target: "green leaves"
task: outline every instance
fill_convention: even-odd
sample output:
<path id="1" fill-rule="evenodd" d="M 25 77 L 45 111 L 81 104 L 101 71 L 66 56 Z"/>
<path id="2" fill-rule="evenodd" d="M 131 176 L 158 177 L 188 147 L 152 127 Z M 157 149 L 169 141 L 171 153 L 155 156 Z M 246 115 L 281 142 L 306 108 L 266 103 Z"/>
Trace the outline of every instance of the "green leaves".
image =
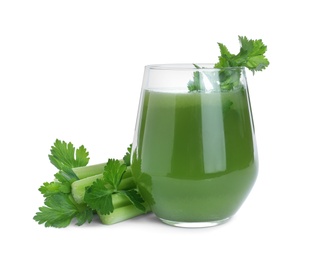
<path id="1" fill-rule="evenodd" d="M 50 161 L 57 169 L 65 171 L 76 167 L 86 166 L 87 165 L 89 161 L 89 157 L 88 156 L 89 154 L 82 144 L 75 152 L 75 148 L 71 142 L 67 143 L 63 141 L 61 141 L 57 139 L 51 149 L 51 153 L 49 156 Z"/>
<path id="2" fill-rule="evenodd" d="M 131 158 L 130 159 L 131 155 L 132 145 L 131 143 L 127 149 L 127 151 L 125 155 L 123 156 L 123 160 L 126 165 L 126 166 L 130 166 L 131 164 L 130 160 Z"/>
<path id="3" fill-rule="evenodd" d="M 83 145 L 76 150 L 71 142 L 67 143 L 58 139 L 54 142 L 54 146 L 51 147 L 51 153 L 52 154 L 48 155 L 50 162 L 60 171 L 55 174 L 55 178 L 62 183 L 66 182 L 70 184 L 74 181 L 79 179 L 78 178 L 73 171 L 72 168 L 86 166 L 89 161 L 88 152 Z"/>
<path id="4" fill-rule="evenodd" d="M 131 204 L 145 213 L 144 201 L 138 192 L 132 178 L 130 168 L 126 174 L 126 179 L 122 182 L 125 173 L 130 166 L 131 144 L 127 149 L 127 151 L 123 158 L 124 164 L 119 160 L 109 159 L 103 170 L 103 179 L 99 178 L 94 182 L 91 181 L 85 191 L 84 200 L 76 201 L 72 195 L 72 188 L 71 184 L 79 179 L 71 168 L 86 166 L 89 160 L 87 150 L 81 145 L 77 150 L 71 143 L 67 143 L 63 141 L 57 140 L 51 148 L 51 153 L 49 156 L 50 161 L 59 171 L 54 175 L 55 179 L 53 182 L 44 182 L 39 190 L 44 197 L 44 206 L 40 207 L 33 219 L 40 224 L 45 224 L 46 227 L 51 227 L 62 228 L 68 226 L 74 218 L 78 226 L 92 221 L 94 211 L 102 215 L 107 215 L 111 213 L 116 209 L 123 208 L 123 219 L 132 217 L 132 213 L 126 211 L 126 206 Z M 93 170 L 90 170 L 92 174 L 89 176 L 94 178 Z"/>
<path id="5" fill-rule="evenodd" d="M 81 225 L 92 220 L 93 216 L 92 209 L 85 205 L 80 205 L 75 202 L 71 195 L 71 183 L 79 178 L 72 171 L 73 166 L 74 167 L 86 166 L 89 160 L 88 153 L 82 145 L 75 153 L 75 148 L 71 143 L 67 143 L 63 141 L 57 140 L 51 148 L 51 153 L 49 156 L 50 161 L 59 171 L 54 176 L 56 180 L 52 182 L 44 182 L 42 186 L 38 189 L 45 198 L 44 206 L 39 208 L 40 212 L 37 212 L 33 219 L 37 221 L 40 225 L 44 223 L 46 227 L 55 227 L 59 228 L 68 226 L 75 217 L 77 221 L 77 225 Z"/>
<path id="6" fill-rule="evenodd" d="M 113 190 L 106 188 L 106 183 L 104 180 L 100 179 L 96 181 L 88 188 L 87 189 L 84 198 L 84 200 L 92 209 L 97 211 L 101 214 L 109 214 L 113 212 L 114 208 L 113 204 L 112 203 L 112 198 Z"/>
<path id="7" fill-rule="evenodd" d="M 231 67 L 235 67 L 236 65 L 232 63 L 233 57 L 234 56 L 230 53 L 225 45 L 221 43 L 218 43 L 220 50 L 221 56 L 219 56 L 219 62 L 213 67 L 218 68 Z"/>
<path id="8" fill-rule="evenodd" d="M 62 228 L 67 226 L 71 223 L 72 219 L 76 217 L 78 221 L 76 225 L 81 225 L 87 222 L 91 222 L 93 217 L 92 210 L 84 206 L 78 206 L 68 194 L 58 193 L 47 197 L 44 202 L 45 206 L 39 208 L 40 212 L 37 212 L 33 219 L 35 220 L 40 224 L 45 223 L 45 227 L 51 227 Z"/>
<path id="9" fill-rule="evenodd" d="M 204 85 L 202 80 L 201 79 L 201 73 L 199 71 L 195 71 L 194 73 L 193 71 L 193 80 L 189 81 L 188 84 L 188 88 L 190 92 L 197 91 L 204 89 Z"/>
<path id="10" fill-rule="evenodd" d="M 127 190 L 120 192 L 123 193 L 136 207 L 142 211 L 146 211 L 145 210 L 144 204 L 143 206 L 144 201 L 140 194 L 134 189 L 130 190 Z"/>
<path id="11" fill-rule="evenodd" d="M 119 160 L 111 159 L 109 159 L 104 169 L 104 180 L 108 183 L 116 190 L 117 190 L 119 184 L 125 171 L 126 171 L 127 167 L 125 164 L 121 164 Z"/>
<path id="12" fill-rule="evenodd" d="M 245 67 L 253 72 L 260 71 L 264 69 L 269 65 L 269 61 L 267 59 L 264 55 L 267 50 L 267 46 L 263 44 L 262 39 L 256 40 L 249 40 L 245 37 L 239 36 L 239 41 L 241 46 L 238 54 L 236 55 L 230 53 L 225 45 L 221 43 L 218 43 L 220 49 L 221 55 L 219 58 L 219 62 L 214 66 L 215 68 L 236 67 Z"/>
<path id="13" fill-rule="evenodd" d="M 240 50 L 238 54 L 234 54 L 230 53 L 228 49 L 224 44 L 218 43 L 220 51 L 219 61 L 213 67 L 220 69 L 219 76 L 219 81 L 221 90 L 227 91 L 232 89 L 243 84 L 240 83 L 241 70 L 244 66 L 254 73 L 257 71 L 261 71 L 266 68 L 269 64 L 269 60 L 265 57 L 265 53 L 267 50 L 267 46 L 263 43 L 261 39 L 257 40 L 249 40 L 244 36 L 239 36 Z M 193 76 L 193 80 L 188 82 L 188 88 L 190 92 L 194 91 L 203 90 L 204 87 L 200 79 L 203 72 L 195 71 Z M 208 77 L 212 84 L 217 81 L 210 76 Z M 195 68 L 199 68 L 198 66 L 194 64 Z"/>
<path id="14" fill-rule="evenodd" d="M 94 182 L 91 186 L 87 188 L 84 197 L 84 201 L 94 210 L 98 211 L 100 214 L 107 215 L 114 211 L 114 207 L 113 203 L 112 196 L 118 194 L 125 196 L 129 199 L 129 201 L 142 211 L 145 211 L 145 207 L 142 204 L 144 201 L 139 193 L 135 189 L 123 190 L 119 190 L 118 188 L 124 174 L 127 168 L 126 164 L 121 164 L 120 160 L 109 159 L 104 169 L 103 175 L 103 179 L 100 179 Z"/>
<path id="15" fill-rule="evenodd" d="M 240 67 L 235 67 L 233 68 L 222 68 L 219 72 L 219 77 L 220 87 L 222 91 L 227 91 L 232 89 L 236 87 L 241 85 L 240 81 L 241 69 Z"/>
<path id="16" fill-rule="evenodd" d="M 222 90 L 230 90 L 237 86 L 241 84 L 240 82 L 241 68 L 246 67 L 254 73 L 256 71 L 260 71 L 264 69 L 269 65 L 269 61 L 267 59 L 264 55 L 267 50 L 267 46 L 263 44 L 262 40 L 249 40 L 245 37 L 239 36 L 239 41 L 241 46 L 238 54 L 236 55 L 230 53 L 225 45 L 218 43 L 220 50 L 221 55 L 219 58 L 219 62 L 215 64 L 215 68 L 221 69 L 219 74 L 220 78 L 220 86 Z"/>
<path id="17" fill-rule="evenodd" d="M 39 190 L 44 197 L 48 197 L 57 193 L 70 193 L 71 189 L 71 187 L 70 183 L 53 182 L 47 183 L 49 182 L 44 182 L 42 186 L 39 189 Z"/>
<path id="18" fill-rule="evenodd" d="M 75 147 L 70 142 L 68 143 L 61 141 L 57 139 L 54 144 L 51 148 L 51 154 L 47 157 L 49 157 L 50 161 L 56 168 L 61 170 L 54 175 L 56 181 L 50 182 L 51 183 L 46 182 L 38 189 L 42 194 L 45 197 L 58 193 L 66 193 L 66 194 L 71 192 L 71 183 L 76 180 L 78 180 L 78 178 L 75 174 L 72 169 L 74 167 L 86 166 L 89 160 L 87 150 L 82 146 L 75 151 Z"/>
<path id="19" fill-rule="evenodd" d="M 239 39 L 241 46 L 239 54 L 237 54 L 235 59 L 239 66 L 243 66 L 246 67 L 254 73 L 256 71 L 260 71 L 264 69 L 269 65 L 269 61 L 267 59 L 264 55 L 267 50 L 267 46 L 263 44 L 262 40 L 261 39 L 257 40 L 249 40 L 245 37 L 243 37 L 239 36 Z"/>

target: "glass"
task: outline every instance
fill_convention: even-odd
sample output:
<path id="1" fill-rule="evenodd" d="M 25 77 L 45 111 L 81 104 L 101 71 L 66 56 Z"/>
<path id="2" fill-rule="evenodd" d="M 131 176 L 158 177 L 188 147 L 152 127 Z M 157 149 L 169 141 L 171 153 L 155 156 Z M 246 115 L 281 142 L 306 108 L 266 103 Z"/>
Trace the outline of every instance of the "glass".
<path id="1" fill-rule="evenodd" d="M 132 150 L 132 172 L 140 192 L 156 216 L 165 223 L 176 226 L 187 227 L 203 227 L 214 226 L 225 222 L 235 214 L 245 200 L 256 180 L 258 169 L 258 161 L 251 108 L 245 72 L 244 68 L 235 68 L 215 69 L 212 64 L 167 64 L 165 65 L 150 65 L 145 67 L 143 82 Z"/>

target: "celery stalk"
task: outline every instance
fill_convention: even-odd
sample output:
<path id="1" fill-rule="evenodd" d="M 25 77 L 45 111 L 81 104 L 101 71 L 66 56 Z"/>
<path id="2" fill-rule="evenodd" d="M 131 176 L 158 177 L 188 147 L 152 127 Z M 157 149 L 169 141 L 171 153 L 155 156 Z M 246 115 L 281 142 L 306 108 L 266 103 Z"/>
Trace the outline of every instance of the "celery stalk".
<path id="1" fill-rule="evenodd" d="M 110 225 L 118 223 L 135 217 L 150 212 L 149 206 L 145 205 L 146 209 L 146 212 L 144 212 L 135 207 L 134 205 L 129 202 L 130 204 L 120 207 L 115 207 L 113 212 L 108 215 L 103 215 L 97 212 L 98 215 L 100 219 L 103 224 Z M 126 199 L 129 201 L 127 198 Z"/>
<path id="2" fill-rule="evenodd" d="M 74 168 L 72 169 L 75 174 L 76 174 L 79 179 L 83 179 L 88 177 L 100 174 L 102 174 L 106 163 L 103 163 L 94 165 L 80 167 Z"/>
<path id="3" fill-rule="evenodd" d="M 104 168 L 106 165 L 106 163 L 99 163 L 101 164 L 96 164 L 92 165 L 79 167 L 73 168 L 72 169 L 73 171 L 79 179 L 83 179 L 88 177 L 103 173 L 104 169 Z M 124 163 L 124 161 L 122 160 L 119 161 L 122 163 Z"/>
<path id="4" fill-rule="evenodd" d="M 73 198 L 76 203 L 80 205 L 84 205 L 84 199 L 86 188 L 91 186 L 96 180 L 103 178 L 104 169 L 107 163 L 99 164 L 75 168 L 72 169 L 79 179 L 75 181 L 71 184 L 71 193 Z M 100 214 L 97 210 L 97 213 L 102 223 L 109 225 L 113 224 L 150 212 L 149 206 L 143 203 L 147 211 L 142 211 L 132 204 L 128 197 L 123 194 L 116 193 L 112 195 L 112 203 L 114 208 L 113 212 L 107 215 Z M 136 188 L 136 184 L 133 178 L 131 168 L 130 166 L 127 166 L 126 172 L 122 176 L 120 184 L 118 186 L 118 190 L 128 190 Z M 111 188 L 110 184 L 106 184 L 107 188 Z M 120 163 L 123 163 L 122 159 Z"/>
<path id="5" fill-rule="evenodd" d="M 80 180 L 74 181 L 71 185 L 71 193 L 75 201 L 80 204 L 84 202 L 84 196 L 86 187 L 88 187 L 92 185 L 92 183 L 98 179 L 104 178 L 102 174 L 96 174 L 98 175 L 91 176 Z"/>
<path id="6" fill-rule="evenodd" d="M 73 197 L 77 203 L 83 203 L 84 201 L 85 189 L 93 184 L 93 182 L 97 180 L 98 179 L 102 179 L 104 174 L 100 173 L 102 174 L 92 175 L 94 176 L 91 175 L 88 177 L 75 181 L 71 184 L 71 192 Z M 132 176 L 131 169 L 130 167 L 127 167 L 127 171 L 124 173 L 123 177 L 119 186 L 119 189 L 130 189 L 135 187 L 135 185 L 136 185 Z M 85 168 L 87 167 L 82 167 Z"/>

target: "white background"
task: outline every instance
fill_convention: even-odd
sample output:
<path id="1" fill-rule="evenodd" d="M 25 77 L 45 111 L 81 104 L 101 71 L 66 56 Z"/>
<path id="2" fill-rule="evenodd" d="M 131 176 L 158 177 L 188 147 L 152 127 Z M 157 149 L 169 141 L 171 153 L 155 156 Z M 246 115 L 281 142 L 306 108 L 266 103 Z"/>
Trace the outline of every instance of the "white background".
<path id="1" fill-rule="evenodd" d="M 7 259 L 113 259 L 215 259 L 309 259 L 310 214 L 309 125 L 309 59 L 309 15 L 305 0 L 275 2 L 262 0 L 258 1 L 147 0 L 89 1 L 1 0 L 0 5 L 0 144 L 1 241 L 0 259 Z M 80 227 L 72 225 L 64 229 L 46 228 L 32 219 L 44 200 L 38 189 L 43 182 L 52 181 L 55 170 L 48 160 L 49 150 L 56 138 L 70 142 L 78 146 L 84 144 L 90 153 L 90 164 L 100 163 L 110 158 L 117 158 L 123 155 L 133 136 L 144 66 L 152 63 L 216 62 L 219 54 L 217 42 L 223 42 L 234 54 L 239 50 L 238 35 L 243 35 L 253 39 L 261 38 L 268 47 L 267 57 L 271 60 L 268 69 L 253 76 L 248 72 L 248 78 L 257 137 L 260 162 L 259 177 L 253 190 L 243 206 L 231 221 L 219 227 L 204 229 L 187 229 L 170 227 L 159 222 L 151 215 L 134 219 L 112 226 L 104 226 L 97 220 L 90 224 Z"/>

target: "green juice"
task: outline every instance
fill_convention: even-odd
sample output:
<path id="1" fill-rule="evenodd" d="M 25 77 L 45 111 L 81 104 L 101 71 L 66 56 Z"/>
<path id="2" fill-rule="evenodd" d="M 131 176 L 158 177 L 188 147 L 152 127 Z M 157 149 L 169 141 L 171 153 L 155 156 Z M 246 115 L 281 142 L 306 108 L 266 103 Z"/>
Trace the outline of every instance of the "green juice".
<path id="1" fill-rule="evenodd" d="M 209 222 L 223 220 L 228 218 L 235 214 L 249 193 L 256 179 L 258 167 L 253 125 L 247 91 L 244 87 L 226 92 L 218 92 L 174 93 L 146 90 L 142 94 L 135 139 L 133 146 L 132 169 L 135 180 L 143 197 L 150 205 L 153 212 L 161 219 L 183 222 Z"/>

